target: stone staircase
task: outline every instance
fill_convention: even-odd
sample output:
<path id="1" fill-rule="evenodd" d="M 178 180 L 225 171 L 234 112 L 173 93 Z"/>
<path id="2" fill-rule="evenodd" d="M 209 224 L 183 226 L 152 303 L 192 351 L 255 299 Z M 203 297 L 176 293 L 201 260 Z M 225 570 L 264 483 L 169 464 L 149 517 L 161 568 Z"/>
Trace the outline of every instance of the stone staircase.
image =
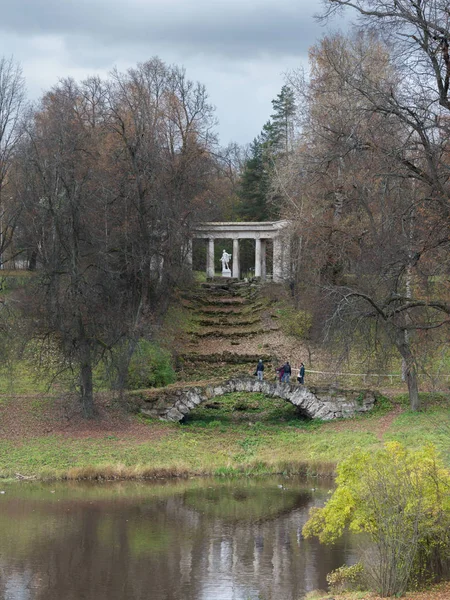
<path id="1" fill-rule="evenodd" d="M 281 398 L 293 404 L 304 417 L 326 420 L 349 417 L 372 409 L 377 397 L 376 393 L 366 390 L 341 390 L 334 386 L 308 387 L 297 384 L 294 372 L 290 384 L 279 382 L 275 369 L 289 359 L 293 368 L 305 354 L 304 348 L 295 345 L 295 341 L 280 330 L 277 311 L 277 295 L 261 284 L 219 279 L 200 284 L 183 295 L 180 300 L 188 317 L 185 323 L 184 333 L 180 335 L 177 346 L 177 383 L 160 388 L 130 392 L 130 400 L 142 414 L 170 421 L 181 421 L 198 405 L 219 396 L 236 392 L 258 393 L 275 398 Z M 254 376 L 257 363 L 260 358 L 265 362 L 264 381 L 260 381 Z"/>
<path id="2" fill-rule="evenodd" d="M 190 317 L 182 352 L 179 356 L 179 379 L 186 381 L 200 380 L 215 377 L 228 377 L 236 374 L 247 375 L 253 371 L 259 358 L 265 360 L 267 370 L 273 370 L 276 360 L 260 338 L 270 327 L 265 323 L 264 316 L 268 309 L 268 302 L 261 297 L 259 284 L 220 279 L 203 283 L 182 298 L 182 303 L 189 313 Z"/>

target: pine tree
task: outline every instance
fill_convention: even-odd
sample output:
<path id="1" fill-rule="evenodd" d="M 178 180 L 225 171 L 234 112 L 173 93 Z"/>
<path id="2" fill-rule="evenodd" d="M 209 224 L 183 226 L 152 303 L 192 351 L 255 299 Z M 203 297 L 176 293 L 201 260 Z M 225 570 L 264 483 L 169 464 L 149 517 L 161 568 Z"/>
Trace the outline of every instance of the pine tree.
<path id="1" fill-rule="evenodd" d="M 294 125 L 294 117 L 296 110 L 295 98 L 293 90 L 288 86 L 284 85 L 281 90 L 276 99 L 272 100 L 274 112 L 271 116 L 271 126 L 270 130 L 271 136 L 271 146 L 276 154 L 288 154 L 292 146 Z"/>
<path id="2" fill-rule="evenodd" d="M 269 160 L 275 155 L 278 146 L 279 138 L 278 132 L 275 127 L 272 121 L 269 119 L 263 126 L 261 133 L 259 137 L 261 146 L 267 159 Z"/>
<path id="3" fill-rule="evenodd" d="M 260 136 L 255 138 L 250 147 L 250 158 L 246 161 L 241 180 L 239 195 L 241 201 L 241 205 L 239 211 L 240 216 L 246 220 L 261 221 L 267 220 L 270 217 L 267 205 L 267 197 L 270 183 L 269 174 L 264 157 L 264 148 Z"/>
<path id="4" fill-rule="evenodd" d="M 238 212 L 240 217 L 246 220 L 262 221 L 280 217 L 277 208 L 280 198 L 271 196 L 271 182 L 276 161 L 289 153 L 293 140 L 293 121 L 296 108 L 293 89 L 284 85 L 280 93 L 272 102 L 274 113 L 264 125 L 260 134 L 252 143 L 250 149 L 251 156 L 246 162 L 241 178 L 239 195 L 241 202 Z"/>

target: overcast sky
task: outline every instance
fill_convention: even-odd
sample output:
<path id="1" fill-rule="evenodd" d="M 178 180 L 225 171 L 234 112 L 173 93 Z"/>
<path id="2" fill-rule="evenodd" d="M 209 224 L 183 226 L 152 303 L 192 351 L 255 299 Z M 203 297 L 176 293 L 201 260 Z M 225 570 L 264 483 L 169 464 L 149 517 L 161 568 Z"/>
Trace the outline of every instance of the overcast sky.
<path id="1" fill-rule="evenodd" d="M 166 62 L 185 66 L 189 78 L 205 84 L 219 120 L 220 141 L 224 145 L 231 141 L 248 144 L 257 134 L 272 112 L 271 101 L 279 92 L 283 83 L 283 72 L 307 64 L 308 48 L 325 33 L 324 28 L 315 22 L 313 15 L 321 10 L 320 0 L 12 0 L 3 4 L 0 25 L 0 56 L 13 56 L 22 65 L 30 97 L 34 99 L 57 82 L 58 78 L 71 76 L 78 80 L 92 74 L 106 75 L 115 66 L 122 70 L 157 55 Z"/>

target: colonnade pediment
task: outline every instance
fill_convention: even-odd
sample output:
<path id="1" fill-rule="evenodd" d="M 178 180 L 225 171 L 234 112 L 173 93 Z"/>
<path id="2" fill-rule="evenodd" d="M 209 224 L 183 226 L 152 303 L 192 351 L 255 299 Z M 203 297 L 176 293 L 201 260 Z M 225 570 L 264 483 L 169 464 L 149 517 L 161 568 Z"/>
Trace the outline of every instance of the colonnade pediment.
<path id="1" fill-rule="evenodd" d="M 193 229 L 193 238 L 210 239 L 272 239 L 279 236 L 281 231 L 285 229 L 290 222 L 283 220 L 281 221 L 255 222 L 205 222 L 198 225 Z"/>

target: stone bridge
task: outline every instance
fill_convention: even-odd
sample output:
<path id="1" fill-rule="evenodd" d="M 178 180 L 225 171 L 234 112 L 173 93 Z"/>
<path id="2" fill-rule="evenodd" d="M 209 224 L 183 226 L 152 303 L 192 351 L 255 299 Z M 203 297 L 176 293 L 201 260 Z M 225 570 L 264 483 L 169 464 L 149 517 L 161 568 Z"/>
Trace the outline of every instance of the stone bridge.
<path id="1" fill-rule="evenodd" d="M 132 396 L 137 404 L 141 413 L 151 417 L 171 421 L 181 421 L 193 409 L 199 405 L 216 397 L 235 392 L 259 392 L 268 396 L 282 398 L 296 406 L 300 414 L 308 418 L 326 420 L 351 417 L 358 413 L 367 412 L 373 408 L 377 396 L 376 392 L 368 390 L 343 390 L 330 387 L 308 387 L 275 382 L 261 381 L 248 377 L 234 378 L 222 383 L 211 383 L 203 386 L 187 387 L 169 386 L 165 388 L 150 390 L 144 394 L 140 393 Z"/>

